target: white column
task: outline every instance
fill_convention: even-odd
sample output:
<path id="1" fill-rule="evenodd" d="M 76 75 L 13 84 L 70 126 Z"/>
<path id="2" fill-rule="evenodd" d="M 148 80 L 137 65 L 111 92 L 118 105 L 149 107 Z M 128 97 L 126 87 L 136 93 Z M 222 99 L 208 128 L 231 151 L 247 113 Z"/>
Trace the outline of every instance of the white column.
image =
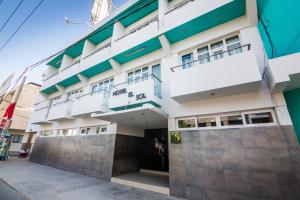
<path id="1" fill-rule="evenodd" d="M 159 8 L 158 12 L 159 16 L 158 15 L 159 19 L 159 28 L 162 32 L 164 25 L 164 15 L 168 10 L 169 9 L 168 0 L 159 0 L 159 5 L 158 10 Z"/>
<path id="2" fill-rule="evenodd" d="M 60 71 L 69 66 L 72 64 L 74 59 L 71 57 L 65 54 L 63 57 L 60 69 Z"/>
<path id="3" fill-rule="evenodd" d="M 273 95 L 274 105 L 275 103 L 275 108 L 278 120 L 278 123 L 281 125 L 292 125 L 292 123 L 288 110 L 287 106 L 283 93 L 274 93 Z"/>
<path id="4" fill-rule="evenodd" d="M 125 34 L 125 27 L 120 22 L 116 22 L 114 25 L 113 29 L 112 42 L 113 44 L 114 42 L 115 41 L 124 34 Z"/>
<path id="5" fill-rule="evenodd" d="M 258 22 L 257 9 L 257 5 L 255 0 L 246 0 L 246 13 L 248 21 L 250 26 L 256 26 Z"/>
<path id="6" fill-rule="evenodd" d="M 85 57 L 92 53 L 92 52 L 95 48 L 95 45 L 88 40 L 85 40 L 85 41 L 82 54 L 81 60 Z"/>

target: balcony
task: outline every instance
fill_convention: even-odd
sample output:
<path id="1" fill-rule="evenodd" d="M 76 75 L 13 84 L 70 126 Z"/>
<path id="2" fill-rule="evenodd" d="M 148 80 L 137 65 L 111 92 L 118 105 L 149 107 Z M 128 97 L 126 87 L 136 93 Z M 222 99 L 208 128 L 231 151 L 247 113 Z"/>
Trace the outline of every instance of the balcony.
<path id="1" fill-rule="evenodd" d="M 250 49 L 250 44 L 210 56 L 171 68 L 170 83 L 170 96 L 175 100 L 181 103 L 192 101 L 201 100 L 209 98 L 233 95 L 248 92 L 257 91 L 262 80 L 255 54 Z"/>
<path id="2" fill-rule="evenodd" d="M 78 117 L 90 117 L 92 113 L 102 113 L 107 111 L 108 109 L 109 92 L 107 91 L 102 90 L 94 93 L 91 93 L 87 94 L 77 97 L 74 101 L 73 108 L 71 112 L 71 116 Z"/>
<path id="3" fill-rule="evenodd" d="M 93 52 L 82 59 L 81 64 L 79 70 L 81 72 L 87 70 L 92 67 L 98 65 L 98 64 L 108 60 L 110 57 L 111 47 L 111 43 L 107 44 L 94 50 Z"/>
<path id="4" fill-rule="evenodd" d="M 72 117 L 70 116 L 74 101 L 68 100 L 50 106 L 50 111 L 49 109 L 48 118 L 46 118 L 50 121 L 57 121 L 67 119 L 72 119 Z"/>
<path id="5" fill-rule="evenodd" d="M 269 73 L 270 88 L 271 88 L 273 92 L 279 92 L 292 90 L 297 88 L 300 87 L 300 53 L 297 53 L 285 56 L 269 60 L 268 75 Z"/>
<path id="6" fill-rule="evenodd" d="M 158 78 L 153 75 L 149 75 L 147 76 L 141 77 L 137 79 L 114 86 L 110 96 L 109 103 L 109 108 L 115 111 L 128 109 L 142 106 L 144 104 L 151 104 L 159 108 L 161 104 L 161 82 Z"/>
<path id="7" fill-rule="evenodd" d="M 35 104 L 33 113 L 31 119 L 31 123 L 37 125 L 41 125 L 51 123 L 47 119 L 49 111 L 49 102 L 47 101 L 43 101 L 45 102 L 42 102 Z"/>
<path id="8" fill-rule="evenodd" d="M 117 55 L 128 50 L 130 50 L 134 47 L 143 43 L 157 36 L 158 36 L 159 31 L 158 30 L 159 23 L 158 22 L 158 17 L 156 16 L 139 26 L 130 31 L 126 34 L 117 39 L 115 42 L 113 51 L 113 55 Z M 127 57 L 132 55 L 133 54 L 137 54 L 147 48 L 143 46 L 138 49 L 131 52 L 126 53 Z M 118 60 L 118 62 L 122 63 L 123 62 Z"/>
<path id="9" fill-rule="evenodd" d="M 169 8 L 169 9 L 164 15 L 164 20 L 163 24 L 165 33 L 165 35 L 171 44 L 175 43 L 191 36 L 222 24 L 239 17 L 245 15 L 246 11 L 246 6 L 245 0 L 234 0 L 236 1 L 228 0 L 185 0 L 181 2 Z"/>
<path id="10" fill-rule="evenodd" d="M 58 73 L 58 71 L 56 72 L 51 75 L 47 77 L 45 77 L 45 80 L 44 78 L 43 83 L 40 90 L 43 91 L 44 91 L 53 86 L 57 83 Z"/>
<path id="11" fill-rule="evenodd" d="M 64 85 L 63 82 L 71 78 L 72 77 L 76 76 L 78 74 L 80 63 L 80 61 L 78 61 L 60 70 L 60 74 L 59 72 L 57 80 L 58 84 L 63 84 L 61 85 L 65 87 L 69 85 Z"/>

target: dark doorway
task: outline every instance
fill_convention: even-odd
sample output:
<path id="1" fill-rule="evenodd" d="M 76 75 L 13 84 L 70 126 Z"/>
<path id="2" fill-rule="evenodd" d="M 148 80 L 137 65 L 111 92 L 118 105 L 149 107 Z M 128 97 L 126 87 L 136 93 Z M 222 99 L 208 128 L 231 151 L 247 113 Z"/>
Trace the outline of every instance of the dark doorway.
<path id="1" fill-rule="evenodd" d="M 151 170 L 162 171 L 167 172 L 169 171 L 168 144 L 168 129 L 145 129 L 145 134 L 143 152 L 143 157 L 141 161 L 141 168 Z"/>

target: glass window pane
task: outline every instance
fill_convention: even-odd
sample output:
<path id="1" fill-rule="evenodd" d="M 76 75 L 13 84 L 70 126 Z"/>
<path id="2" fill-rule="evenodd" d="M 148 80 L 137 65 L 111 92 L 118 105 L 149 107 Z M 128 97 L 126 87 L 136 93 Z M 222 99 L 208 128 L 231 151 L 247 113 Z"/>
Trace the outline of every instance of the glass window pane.
<path id="1" fill-rule="evenodd" d="M 148 80 L 148 70 L 149 72 L 148 67 L 144 67 L 142 70 L 142 81 Z"/>
<path id="2" fill-rule="evenodd" d="M 200 118 L 197 118 L 198 127 L 215 127 L 217 126 L 216 119 L 215 117 L 204 118 L 198 117 Z"/>
<path id="3" fill-rule="evenodd" d="M 221 122 L 221 126 L 230 126 L 239 125 L 243 125 L 243 123 L 242 116 L 240 115 L 233 115 L 231 116 L 224 116 L 220 118 Z"/>
<path id="4" fill-rule="evenodd" d="M 141 75 L 141 69 L 139 69 L 135 71 L 135 78 L 134 76 L 135 83 L 138 83 L 140 81 Z"/>
<path id="5" fill-rule="evenodd" d="M 218 42 L 211 44 L 211 48 L 212 50 L 216 49 L 223 48 L 224 44 L 223 46 L 223 41 L 218 41 Z"/>
<path id="6" fill-rule="evenodd" d="M 183 120 L 178 120 L 178 127 L 181 128 L 191 128 L 196 127 L 196 124 L 195 119 L 181 119 Z"/>
<path id="7" fill-rule="evenodd" d="M 225 40 L 227 45 L 230 44 L 235 43 L 240 41 L 239 38 L 239 36 L 234 36 L 229 38 L 228 38 Z"/>
<path id="8" fill-rule="evenodd" d="M 207 63 L 205 62 L 210 62 L 209 52 L 208 50 L 208 46 L 207 46 L 200 48 L 196 51 L 198 51 L 198 59 L 200 64 Z"/>
<path id="9" fill-rule="evenodd" d="M 261 113 L 257 113 L 249 114 L 245 114 L 246 124 L 259 124 L 268 123 L 272 123 L 274 122 L 271 112 L 265 112 Z"/>
<path id="10" fill-rule="evenodd" d="M 192 61 L 193 61 L 192 57 L 192 53 L 184 55 L 182 57 L 182 68 L 184 69 L 192 67 L 192 63 L 193 65 Z"/>

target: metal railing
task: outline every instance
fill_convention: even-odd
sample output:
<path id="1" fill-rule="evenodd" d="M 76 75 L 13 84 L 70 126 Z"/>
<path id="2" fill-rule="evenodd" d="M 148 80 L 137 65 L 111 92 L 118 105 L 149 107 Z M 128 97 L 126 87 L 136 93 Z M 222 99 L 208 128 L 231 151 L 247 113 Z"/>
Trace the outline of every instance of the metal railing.
<path id="1" fill-rule="evenodd" d="M 56 71 L 56 72 L 52 74 L 48 77 L 43 79 L 43 81 L 46 81 L 57 75 L 58 75 L 59 71 Z"/>
<path id="2" fill-rule="evenodd" d="M 195 60 L 170 68 L 172 72 L 175 72 L 176 70 L 180 70 L 192 67 L 194 67 L 195 63 L 197 63 L 200 65 L 207 63 L 212 62 L 215 60 L 219 60 L 224 58 L 227 53 L 227 56 L 232 56 L 245 51 L 250 51 L 251 45 L 249 44 L 247 44 L 236 48 L 234 48 L 230 49 L 226 51 L 218 52 L 220 53 L 215 53 L 212 55 L 207 56 L 200 59 Z M 211 59 L 212 58 L 214 59 Z"/>
<path id="3" fill-rule="evenodd" d="M 116 41 L 121 40 L 121 39 L 126 37 L 127 36 L 136 32 L 144 28 L 145 27 L 146 27 L 152 23 L 157 21 L 158 23 L 158 16 L 157 16 L 153 18 L 140 25 L 132 30 L 128 33 L 122 36 L 115 40 Z"/>
<path id="4" fill-rule="evenodd" d="M 100 47 L 99 48 L 95 50 L 91 53 L 83 58 L 84 59 L 85 59 L 100 51 L 106 48 L 111 47 L 111 43 L 109 43 L 105 45 Z"/>
<path id="5" fill-rule="evenodd" d="M 75 65 L 80 63 L 80 60 L 77 61 L 66 67 L 61 70 L 60 72 L 62 72 L 71 67 Z"/>
<path id="6" fill-rule="evenodd" d="M 133 79 L 129 81 L 124 82 L 113 86 L 114 89 L 118 89 L 119 86 L 127 85 L 124 87 L 132 86 L 136 84 L 138 84 L 151 80 L 155 81 L 154 82 L 154 95 L 160 98 L 161 98 L 161 85 L 162 81 L 159 78 L 152 74 L 149 74 L 145 76 L 141 75 L 140 77 Z M 149 78 L 150 77 L 152 78 Z"/>
<path id="7" fill-rule="evenodd" d="M 110 91 L 108 91 L 104 89 L 101 89 L 93 92 L 91 92 L 81 95 L 77 97 L 75 97 L 75 100 L 77 100 L 84 97 L 88 96 L 92 96 L 97 94 L 101 94 L 101 92 L 104 96 L 104 94 L 108 94 L 109 97 Z"/>
<path id="8" fill-rule="evenodd" d="M 180 8 L 185 6 L 186 5 L 190 2 L 195 1 L 193 0 L 188 0 L 181 2 L 175 5 L 166 12 L 165 15 L 167 15 L 167 14 L 172 12 Z"/>

